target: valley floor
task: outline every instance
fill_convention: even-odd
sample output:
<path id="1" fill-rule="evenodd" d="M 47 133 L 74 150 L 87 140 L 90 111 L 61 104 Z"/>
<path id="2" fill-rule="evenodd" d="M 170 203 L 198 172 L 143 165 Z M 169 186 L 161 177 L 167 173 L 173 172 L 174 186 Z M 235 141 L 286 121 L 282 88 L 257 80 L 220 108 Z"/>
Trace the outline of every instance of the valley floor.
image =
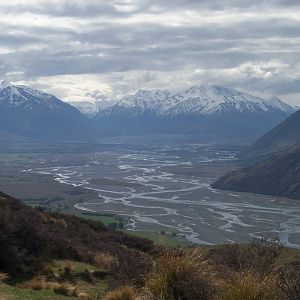
<path id="1" fill-rule="evenodd" d="M 238 167 L 234 155 L 241 146 L 218 145 L 194 141 L 148 141 L 136 139 L 132 141 L 113 141 L 103 144 L 39 145 L 22 147 L 18 145 L 13 149 L 0 155 L 1 170 L 0 179 L 0 186 L 3 191 L 20 199 L 33 206 L 42 206 L 55 211 L 78 214 L 84 217 L 95 218 L 111 226 L 118 226 L 118 215 L 124 220 L 119 228 L 152 238 L 158 243 L 174 244 L 184 241 L 207 245 L 231 241 L 246 242 L 255 236 L 268 235 L 278 238 L 287 246 L 300 247 L 300 237 L 298 230 L 300 223 L 300 202 L 282 198 L 242 193 L 234 193 L 212 189 L 209 185 L 221 175 Z"/>

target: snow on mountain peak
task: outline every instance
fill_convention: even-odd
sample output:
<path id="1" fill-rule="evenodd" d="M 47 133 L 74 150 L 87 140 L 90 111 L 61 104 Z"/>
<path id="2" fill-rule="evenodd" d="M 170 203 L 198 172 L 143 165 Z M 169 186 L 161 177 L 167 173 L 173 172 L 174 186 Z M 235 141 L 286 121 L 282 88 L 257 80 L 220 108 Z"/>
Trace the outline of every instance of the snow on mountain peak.
<path id="1" fill-rule="evenodd" d="M 2 81 L 0 88 L 0 104 L 4 105 L 7 107 L 21 107 L 19 106 L 26 107 L 30 109 L 37 105 L 47 107 L 53 109 L 59 106 L 63 102 L 52 95 L 24 86 L 12 84 L 6 81 Z"/>
<path id="2" fill-rule="evenodd" d="M 10 86 L 13 86 L 11 83 L 5 80 L 4 80 L 1 82 L 0 89 L 1 90 Z"/>
<path id="3" fill-rule="evenodd" d="M 296 109 L 295 108 L 282 101 L 279 97 L 275 96 L 268 98 L 267 101 L 268 105 L 276 109 L 289 111 L 293 112 L 292 111 Z"/>
<path id="4" fill-rule="evenodd" d="M 200 85 L 198 86 L 193 86 L 185 90 L 176 93 L 172 93 L 166 90 L 140 90 L 135 94 L 125 97 L 115 105 L 117 114 L 124 110 L 132 110 L 135 115 L 148 112 L 157 115 L 167 115 L 171 116 L 178 115 L 200 114 L 205 115 L 227 112 L 242 112 L 244 113 L 255 112 L 259 113 L 274 110 L 279 110 L 285 112 L 291 112 L 295 109 L 279 99 L 270 101 L 244 93 L 234 89 L 213 85 Z M 107 111 L 103 113 L 107 115 L 114 112 L 114 106 Z"/>

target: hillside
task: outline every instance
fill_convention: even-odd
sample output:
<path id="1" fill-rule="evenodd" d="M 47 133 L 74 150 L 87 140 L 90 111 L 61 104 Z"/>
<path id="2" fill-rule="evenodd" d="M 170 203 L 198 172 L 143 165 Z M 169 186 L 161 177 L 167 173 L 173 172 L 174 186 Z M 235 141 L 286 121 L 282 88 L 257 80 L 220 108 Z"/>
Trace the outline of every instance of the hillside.
<path id="1" fill-rule="evenodd" d="M 13 275 L 32 274 L 40 268 L 44 263 L 53 258 L 62 259 L 71 259 L 86 262 L 93 262 L 96 254 L 103 251 L 112 254 L 116 254 L 122 251 L 134 251 L 136 257 L 139 257 L 139 251 L 149 251 L 153 249 L 153 245 L 150 241 L 129 236 L 120 232 L 108 229 L 102 223 L 80 219 L 72 216 L 64 216 L 53 213 L 49 213 L 31 208 L 23 204 L 19 201 L 0 192 L 0 270 Z M 125 245 L 128 250 L 124 250 Z"/>
<path id="2" fill-rule="evenodd" d="M 283 300 L 298 299 L 300 272 L 298 267 L 300 263 L 300 253 L 295 250 L 284 249 L 275 240 L 259 239 L 245 245 L 232 244 L 206 247 L 173 249 L 164 248 L 155 248 L 149 240 L 137 238 L 106 228 L 102 223 L 80 219 L 75 217 L 46 212 L 26 206 L 17 200 L 0 192 L 0 300 L 43 300 L 47 299 L 56 300 L 78 299 L 85 300 L 157 300 L 219 300 L 238 299 Z"/>
<path id="3" fill-rule="evenodd" d="M 140 90 L 135 94 L 124 98 L 111 107 L 101 110 L 93 119 L 94 124 L 108 133 L 121 134 L 162 134 L 196 134 L 203 135 L 224 136 L 238 138 L 257 138 L 275 126 L 287 117 L 294 112 L 294 108 L 277 99 L 265 100 L 236 90 L 218 86 L 194 86 L 186 90 L 176 93 L 172 93 L 166 90 Z"/>
<path id="4" fill-rule="evenodd" d="M 216 182 L 212 184 L 213 188 L 237 191 L 271 195 L 300 199 L 300 147 L 298 147 L 286 150 L 278 154 L 271 155 L 268 159 L 258 163 L 256 165 L 245 168 L 226 174 Z"/>
<path id="5" fill-rule="evenodd" d="M 0 87 L 0 131 L 6 132 L 6 135 L 19 136 L 41 140 L 63 140 L 67 141 L 78 140 L 84 140 L 89 139 L 95 136 L 95 132 L 89 124 L 86 118 L 74 107 L 60 100 L 54 96 L 28 87 L 14 85 L 3 81 Z"/>
<path id="6" fill-rule="evenodd" d="M 259 139 L 253 144 L 242 152 L 240 156 L 243 159 L 251 160 L 252 159 L 259 159 L 268 156 L 269 154 L 277 152 L 300 143 L 300 111 L 297 111 L 284 121 Z"/>

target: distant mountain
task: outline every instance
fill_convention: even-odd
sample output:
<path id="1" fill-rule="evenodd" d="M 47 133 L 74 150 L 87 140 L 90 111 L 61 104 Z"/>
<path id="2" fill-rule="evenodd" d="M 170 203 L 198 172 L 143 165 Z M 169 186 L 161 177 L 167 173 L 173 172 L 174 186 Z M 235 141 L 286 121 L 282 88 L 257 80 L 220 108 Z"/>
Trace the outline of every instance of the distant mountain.
<path id="1" fill-rule="evenodd" d="M 293 114 L 287 119 L 272 130 L 267 133 L 258 140 L 252 145 L 244 150 L 241 154 L 241 159 L 253 159 L 262 158 L 267 156 L 271 153 L 277 152 L 300 143 L 300 110 Z"/>
<path id="2" fill-rule="evenodd" d="M 94 124 L 109 132 L 124 134 L 131 133 L 135 134 L 146 133 L 159 133 L 221 135 L 240 137 L 244 138 L 249 137 L 253 138 L 258 137 L 278 124 L 296 110 L 278 99 L 265 100 L 236 90 L 217 86 L 194 86 L 184 91 L 176 93 L 171 93 L 165 90 L 155 90 L 151 91 L 141 90 L 135 94 L 124 98 L 111 107 L 100 111 L 93 119 Z"/>
<path id="3" fill-rule="evenodd" d="M 211 186 L 221 189 L 272 195 L 300 199 L 300 111 L 297 111 L 282 123 L 266 134 L 256 142 L 241 153 L 240 158 L 244 161 L 257 161 L 257 163 L 251 166 L 226 174 Z"/>
<path id="4" fill-rule="evenodd" d="M 253 166 L 232 172 L 225 175 L 212 185 L 213 188 L 243 192 L 248 192 L 286 197 L 300 199 L 300 146 L 299 146 L 272 156 L 268 159 Z"/>
<path id="5" fill-rule="evenodd" d="M 86 118 L 74 107 L 60 100 L 54 96 L 28 87 L 10 84 L 3 81 L 0 85 L 0 131 L 8 135 L 20 136 L 38 139 L 67 140 L 81 140 L 92 136 L 92 131 L 87 122 Z"/>

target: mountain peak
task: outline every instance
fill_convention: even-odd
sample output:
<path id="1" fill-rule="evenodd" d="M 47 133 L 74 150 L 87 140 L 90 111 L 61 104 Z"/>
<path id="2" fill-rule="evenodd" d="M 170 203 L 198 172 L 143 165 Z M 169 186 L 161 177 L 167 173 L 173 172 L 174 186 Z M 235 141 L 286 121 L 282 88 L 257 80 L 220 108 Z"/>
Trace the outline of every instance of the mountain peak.
<path id="1" fill-rule="evenodd" d="M 1 82 L 0 89 L 8 88 L 7 87 L 13 86 L 13 84 L 5 80 L 4 80 Z"/>
<path id="2" fill-rule="evenodd" d="M 283 101 L 278 97 L 277 96 L 273 96 L 267 99 L 267 101 L 268 105 L 271 106 L 276 109 L 289 111 L 291 112 L 295 111 L 295 107 L 293 107 L 290 105 L 289 105 Z"/>

